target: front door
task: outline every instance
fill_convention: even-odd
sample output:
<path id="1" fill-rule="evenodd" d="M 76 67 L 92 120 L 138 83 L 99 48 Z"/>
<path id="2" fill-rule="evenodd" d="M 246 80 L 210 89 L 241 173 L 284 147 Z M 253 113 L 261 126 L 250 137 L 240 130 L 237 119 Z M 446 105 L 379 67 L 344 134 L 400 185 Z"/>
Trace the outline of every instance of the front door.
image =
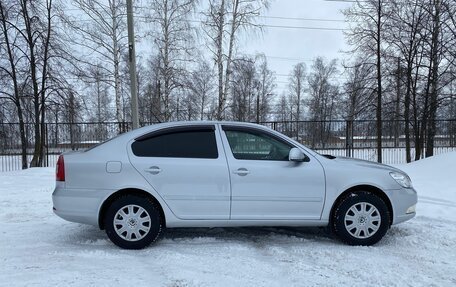
<path id="1" fill-rule="evenodd" d="M 131 144 L 130 158 L 133 165 L 146 179 L 165 201 L 174 214 L 180 219 L 229 219 L 230 207 L 230 186 L 228 170 L 223 148 L 221 146 L 220 134 L 214 125 L 205 126 L 183 127 L 161 130 L 137 139 Z"/>
<path id="2" fill-rule="evenodd" d="M 320 219 L 325 197 L 325 185 L 324 172 L 320 163 L 311 156 L 309 162 L 292 162 L 288 160 L 289 152 L 294 145 L 282 138 L 265 130 L 247 127 L 235 126 L 223 126 L 222 138 L 227 156 L 230 173 L 232 194 L 231 219 L 246 220 L 296 220 L 301 219 L 316 220 Z"/>

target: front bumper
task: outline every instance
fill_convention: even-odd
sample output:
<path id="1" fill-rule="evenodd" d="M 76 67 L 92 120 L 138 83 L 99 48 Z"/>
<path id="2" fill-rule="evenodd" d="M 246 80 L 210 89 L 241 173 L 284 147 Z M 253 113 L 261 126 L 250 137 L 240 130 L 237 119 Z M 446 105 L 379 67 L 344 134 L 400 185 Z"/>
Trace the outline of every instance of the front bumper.
<path id="1" fill-rule="evenodd" d="M 57 185 L 52 195 L 54 213 L 60 217 L 68 221 L 98 226 L 98 221 L 99 209 L 103 201 L 111 192 L 110 190 L 98 190 L 76 189 L 67 189 L 61 186 Z"/>
<path id="2" fill-rule="evenodd" d="M 395 190 L 390 192 L 391 201 L 393 209 L 393 225 L 409 220 L 414 217 L 416 213 L 415 209 L 418 199 L 417 193 L 414 188 L 401 188 L 403 189 Z"/>

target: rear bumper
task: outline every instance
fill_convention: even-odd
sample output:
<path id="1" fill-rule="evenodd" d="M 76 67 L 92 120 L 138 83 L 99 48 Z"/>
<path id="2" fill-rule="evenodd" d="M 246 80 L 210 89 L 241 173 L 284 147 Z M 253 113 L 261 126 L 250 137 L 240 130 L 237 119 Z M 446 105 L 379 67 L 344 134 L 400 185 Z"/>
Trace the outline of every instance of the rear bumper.
<path id="1" fill-rule="evenodd" d="M 76 189 L 67 189 L 57 185 L 52 195 L 54 213 L 60 217 L 68 221 L 98 226 L 98 221 L 99 209 L 103 201 L 111 192 L 110 190 L 98 190 Z"/>
<path id="2" fill-rule="evenodd" d="M 392 199 L 393 211 L 393 225 L 412 219 L 416 214 L 414 207 L 416 207 L 417 201 L 418 200 L 417 193 L 413 188 L 403 188 L 399 190 L 393 190 L 390 194 Z"/>

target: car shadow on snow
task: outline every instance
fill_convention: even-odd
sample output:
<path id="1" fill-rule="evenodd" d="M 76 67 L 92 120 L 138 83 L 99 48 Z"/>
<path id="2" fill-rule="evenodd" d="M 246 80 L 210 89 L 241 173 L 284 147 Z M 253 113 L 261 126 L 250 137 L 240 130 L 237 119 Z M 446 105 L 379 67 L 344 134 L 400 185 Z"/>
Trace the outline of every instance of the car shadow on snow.
<path id="1" fill-rule="evenodd" d="M 229 228 L 177 228 L 165 229 L 156 243 L 160 245 L 175 244 L 211 244 L 231 242 L 238 243 L 250 243 L 255 244 L 261 242 L 266 244 L 269 242 L 272 244 L 286 244 L 299 243 L 305 241 L 338 243 L 338 241 L 334 240 L 326 228 L 317 227 L 231 227 Z M 93 245 L 97 246 L 112 245 L 104 231 L 94 226 L 82 225 L 78 224 L 66 231 L 66 236 L 60 237 L 66 244 L 84 246 L 88 246 Z"/>
<path id="2" fill-rule="evenodd" d="M 307 243 L 339 245 L 345 245 L 330 234 L 328 228 L 318 227 L 228 227 L 226 228 L 177 228 L 165 229 L 156 243 L 159 246 L 174 245 L 202 245 L 209 244 L 213 245 L 227 243 L 249 244 L 256 245 L 265 245 L 269 244 L 280 245 Z M 60 238 L 65 244 L 90 247 L 93 246 L 103 246 L 116 248 L 110 241 L 103 230 L 101 230 L 94 226 L 82 225 L 77 224 L 73 226 L 65 232 L 66 236 Z M 390 245 L 395 245 L 403 239 L 411 236 L 412 231 L 407 228 L 393 226 L 386 235 L 386 237 L 374 246 L 380 247 Z"/>
<path id="3" fill-rule="evenodd" d="M 188 240 L 194 238 L 212 238 L 225 241 L 250 241 L 265 240 L 270 237 L 273 241 L 279 238 L 286 240 L 291 240 L 295 239 L 302 240 L 326 239 L 331 237 L 325 228 L 313 227 L 230 227 L 228 228 L 178 228 L 165 230 L 163 237 L 164 240 L 171 240 L 175 241 L 184 240 Z"/>

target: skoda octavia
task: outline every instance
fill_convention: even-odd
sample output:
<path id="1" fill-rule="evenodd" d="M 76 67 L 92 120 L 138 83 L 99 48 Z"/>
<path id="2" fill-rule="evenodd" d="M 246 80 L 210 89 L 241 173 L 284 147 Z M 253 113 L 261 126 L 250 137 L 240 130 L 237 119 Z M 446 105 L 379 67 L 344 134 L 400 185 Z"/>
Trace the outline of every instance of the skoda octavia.
<path id="1" fill-rule="evenodd" d="M 230 122 L 179 122 L 159 124 L 138 129 L 118 136 L 102 144 L 85 151 L 63 154 L 58 159 L 56 175 L 56 187 L 53 193 L 53 210 L 58 216 L 69 221 L 94 225 L 105 230 L 111 241 L 122 248 L 133 249 L 144 248 L 157 239 L 164 228 L 187 227 L 289 226 L 329 226 L 331 231 L 343 242 L 353 245 L 372 245 L 379 241 L 392 225 L 408 220 L 415 216 L 417 195 L 407 174 L 396 168 L 371 162 L 339 157 L 324 156 L 277 132 L 260 125 Z"/>

